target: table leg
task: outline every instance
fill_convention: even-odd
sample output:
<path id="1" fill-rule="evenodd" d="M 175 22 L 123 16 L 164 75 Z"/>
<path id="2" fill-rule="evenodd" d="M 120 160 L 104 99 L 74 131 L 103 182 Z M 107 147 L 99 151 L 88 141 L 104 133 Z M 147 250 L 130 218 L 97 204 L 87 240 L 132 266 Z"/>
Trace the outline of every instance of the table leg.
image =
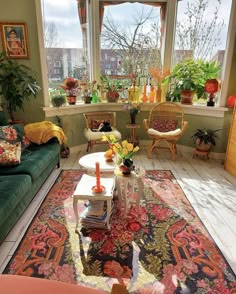
<path id="1" fill-rule="evenodd" d="M 73 201 L 73 205 L 74 213 L 76 221 L 75 233 L 76 231 L 77 233 L 77 229 L 79 221 L 78 212 L 78 198 L 77 200 L 74 196 Z"/>
<path id="2" fill-rule="evenodd" d="M 110 222 L 111 212 L 112 200 L 110 199 L 108 200 L 107 201 L 107 226 L 109 230 L 110 228 Z"/>
<path id="3" fill-rule="evenodd" d="M 138 187 L 138 193 L 136 201 L 136 206 L 138 210 L 139 215 L 140 213 L 140 192 L 143 191 L 144 187 L 143 182 L 141 178 L 137 178 L 136 182 Z"/>
<path id="4" fill-rule="evenodd" d="M 136 140 L 135 131 L 135 129 L 131 129 L 131 142 L 134 144 Z"/>

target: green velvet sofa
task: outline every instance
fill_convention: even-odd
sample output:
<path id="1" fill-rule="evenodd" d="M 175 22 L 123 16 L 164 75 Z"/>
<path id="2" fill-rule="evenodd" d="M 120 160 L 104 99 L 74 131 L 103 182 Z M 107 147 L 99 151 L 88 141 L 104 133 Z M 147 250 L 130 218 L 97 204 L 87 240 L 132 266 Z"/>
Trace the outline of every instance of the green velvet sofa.
<path id="1" fill-rule="evenodd" d="M 52 171 L 55 168 L 60 166 L 60 145 L 57 139 L 55 137 L 45 144 L 38 145 L 36 144 L 31 144 L 22 152 L 20 164 L 15 166 L 1 166 L 0 169 L 0 244 L 2 243 L 7 235 L 16 223 L 19 218 L 23 213 Z"/>

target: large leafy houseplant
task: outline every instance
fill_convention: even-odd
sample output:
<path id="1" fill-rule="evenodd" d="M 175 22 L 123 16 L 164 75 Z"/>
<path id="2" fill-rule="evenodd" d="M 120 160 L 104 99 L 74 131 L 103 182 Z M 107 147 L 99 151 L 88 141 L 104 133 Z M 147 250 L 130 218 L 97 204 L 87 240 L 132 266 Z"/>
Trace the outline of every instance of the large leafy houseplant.
<path id="1" fill-rule="evenodd" d="M 11 120 L 14 121 L 14 113 L 18 108 L 24 110 L 23 106 L 25 101 L 30 99 L 30 97 L 36 97 L 40 89 L 34 74 L 32 70 L 27 66 L 19 63 L 14 60 L 8 59 L 7 60 L 5 52 L 1 52 L 0 55 L 0 95 L 4 98 L 5 104 Z"/>
<path id="2" fill-rule="evenodd" d="M 176 101 L 181 101 L 181 91 L 191 91 L 196 94 L 198 99 L 202 97 L 206 99 L 204 89 L 206 81 L 209 79 L 217 78 L 220 70 L 220 68 L 215 61 L 211 62 L 200 60 L 187 59 L 176 64 L 169 75 L 164 79 L 162 83 L 165 84 L 168 82 L 170 83 L 170 90 L 167 95 L 169 100 Z"/>

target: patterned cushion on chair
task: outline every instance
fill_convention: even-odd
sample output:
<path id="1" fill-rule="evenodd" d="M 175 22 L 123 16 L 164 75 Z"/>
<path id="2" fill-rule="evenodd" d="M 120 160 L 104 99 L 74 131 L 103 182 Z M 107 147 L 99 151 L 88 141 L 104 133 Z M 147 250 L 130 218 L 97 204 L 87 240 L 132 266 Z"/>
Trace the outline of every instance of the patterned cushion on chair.
<path id="1" fill-rule="evenodd" d="M 177 120 L 173 119 L 154 119 L 152 122 L 152 128 L 160 132 L 167 132 L 175 130 L 177 126 L 178 122 Z"/>
<path id="2" fill-rule="evenodd" d="M 100 125 L 103 121 L 104 120 L 100 120 L 92 119 L 91 122 L 91 130 L 93 131 L 97 131 Z"/>

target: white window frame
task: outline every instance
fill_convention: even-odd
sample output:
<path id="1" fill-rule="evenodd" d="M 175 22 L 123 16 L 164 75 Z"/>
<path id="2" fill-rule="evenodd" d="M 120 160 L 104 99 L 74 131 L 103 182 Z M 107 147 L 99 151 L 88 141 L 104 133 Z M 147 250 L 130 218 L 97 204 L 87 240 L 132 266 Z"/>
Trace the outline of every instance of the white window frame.
<path id="1" fill-rule="evenodd" d="M 90 80 L 99 80 L 100 76 L 100 36 L 99 13 L 99 1 L 95 0 L 86 0 L 88 9 L 87 10 L 88 27 L 89 35 L 88 56 L 90 67 Z M 236 33 L 236 1 L 232 0 L 232 4 L 229 22 L 228 33 L 225 51 L 225 57 L 222 70 L 223 83 L 222 84 L 221 95 L 219 101 L 219 106 L 215 106 L 214 108 L 221 107 L 223 112 L 228 109 L 224 107 L 226 102 L 232 60 Z M 163 68 L 165 70 L 171 67 L 171 56 L 173 51 L 175 26 L 176 22 L 177 2 L 176 0 L 157 0 L 156 2 L 167 2 L 166 19 L 166 25 L 162 52 Z M 40 58 L 43 82 L 44 99 L 44 103 L 47 108 L 49 105 L 47 71 L 46 57 L 43 39 L 43 26 L 41 6 L 41 1 L 35 0 L 38 29 L 39 42 Z M 122 2 L 137 2 L 137 0 L 119 0 Z M 201 110 L 199 111 L 199 106 L 196 107 L 197 114 L 201 115 Z M 143 3 L 151 1 L 149 0 L 142 0 Z M 112 2 L 116 0 L 107 0 L 106 1 Z M 210 112 L 211 108 L 206 106 Z M 195 107 L 193 104 L 191 107 Z M 193 112 L 193 108 L 191 112 Z"/>

